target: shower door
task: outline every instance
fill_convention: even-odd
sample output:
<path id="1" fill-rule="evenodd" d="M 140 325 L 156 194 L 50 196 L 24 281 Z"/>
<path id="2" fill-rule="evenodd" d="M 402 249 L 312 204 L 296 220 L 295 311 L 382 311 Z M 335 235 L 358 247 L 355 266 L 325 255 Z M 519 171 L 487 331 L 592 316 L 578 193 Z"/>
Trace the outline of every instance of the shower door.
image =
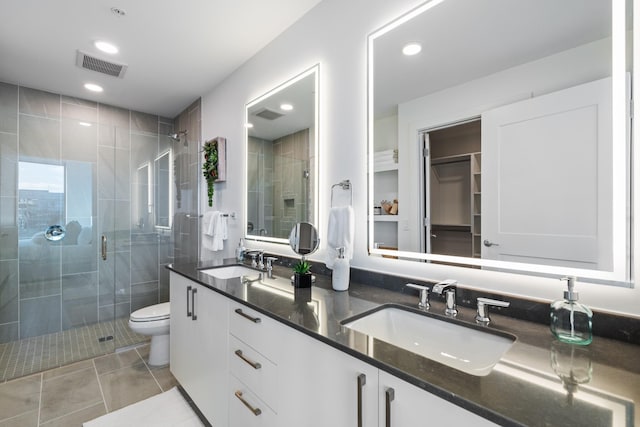
<path id="1" fill-rule="evenodd" d="M 118 132 L 114 126 L 98 126 L 98 106 L 93 103 L 36 90 L 0 83 L 0 200 L 0 380 L 21 376 L 115 351 L 115 279 L 118 265 L 113 256 L 113 244 L 117 239 L 115 170 L 117 159 L 114 140 Z"/>

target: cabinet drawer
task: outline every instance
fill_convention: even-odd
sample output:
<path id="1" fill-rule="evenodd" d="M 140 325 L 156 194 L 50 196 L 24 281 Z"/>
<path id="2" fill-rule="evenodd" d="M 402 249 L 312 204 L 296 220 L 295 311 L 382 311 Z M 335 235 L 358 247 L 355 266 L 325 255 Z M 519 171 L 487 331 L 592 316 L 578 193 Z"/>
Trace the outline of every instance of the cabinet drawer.
<path id="1" fill-rule="evenodd" d="M 280 340 L 279 337 L 285 327 L 267 316 L 240 304 L 231 303 L 229 313 L 229 332 L 242 341 L 248 344 L 275 364 L 278 364 L 279 355 L 281 350 Z"/>
<path id="2" fill-rule="evenodd" d="M 229 336 L 230 352 L 229 358 L 230 362 L 230 372 L 250 389 L 272 409 L 277 412 L 276 402 L 278 394 L 276 390 L 277 382 L 277 366 L 261 354 L 249 346 L 232 335 Z"/>
<path id="3" fill-rule="evenodd" d="M 263 402 L 245 385 L 231 374 L 229 380 L 230 392 L 229 397 L 229 427 L 277 427 L 277 421 L 276 414 Z"/>

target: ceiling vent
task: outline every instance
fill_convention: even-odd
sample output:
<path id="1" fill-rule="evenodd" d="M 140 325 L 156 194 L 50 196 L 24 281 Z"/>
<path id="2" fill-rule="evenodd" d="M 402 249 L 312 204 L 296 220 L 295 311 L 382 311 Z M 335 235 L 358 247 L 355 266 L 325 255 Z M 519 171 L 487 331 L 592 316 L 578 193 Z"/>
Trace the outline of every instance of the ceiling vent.
<path id="1" fill-rule="evenodd" d="M 262 109 L 255 113 L 255 116 L 257 116 L 267 120 L 274 120 L 283 116 L 285 114 L 281 114 L 275 111 L 265 108 Z"/>
<path id="2" fill-rule="evenodd" d="M 76 65 L 82 68 L 116 77 L 122 78 L 127 68 L 127 65 L 104 60 L 78 50 L 77 52 Z"/>

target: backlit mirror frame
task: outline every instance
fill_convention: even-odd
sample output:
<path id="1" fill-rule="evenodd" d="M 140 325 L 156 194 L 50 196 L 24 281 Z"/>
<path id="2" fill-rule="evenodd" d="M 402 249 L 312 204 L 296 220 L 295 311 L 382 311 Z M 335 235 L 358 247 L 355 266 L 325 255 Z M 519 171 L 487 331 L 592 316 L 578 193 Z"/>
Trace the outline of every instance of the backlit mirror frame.
<path id="1" fill-rule="evenodd" d="M 311 133 L 313 141 L 310 147 L 310 186 L 313 193 L 312 198 L 311 218 L 306 218 L 305 221 L 314 224 L 318 224 L 319 220 L 319 148 L 320 141 L 319 136 L 319 94 L 320 64 L 316 64 L 301 73 L 288 80 L 255 99 L 246 104 L 244 121 L 245 125 L 244 139 L 245 151 L 244 168 L 245 174 L 243 195 L 244 205 L 244 217 L 243 230 L 244 238 L 248 240 L 258 241 L 289 245 L 289 237 L 283 238 L 248 234 L 247 230 L 248 222 L 248 197 L 249 131 L 248 124 L 250 123 L 249 114 L 251 108 L 263 101 L 304 79 L 310 76 L 314 76 L 314 95 L 313 99 L 314 107 L 314 125 Z"/>
<path id="2" fill-rule="evenodd" d="M 629 219 L 633 210 L 630 200 L 630 182 L 631 178 L 630 155 L 627 140 L 626 67 L 626 6 L 624 1 L 612 1 L 612 114 L 613 168 L 613 267 L 611 271 L 605 271 L 501 261 L 377 248 L 374 239 L 374 203 L 374 173 L 374 44 L 377 39 L 396 28 L 447 0 L 431 0 L 410 11 L 370 34 L 367 41 L 367 123 L 368 171 L 368 250 L 370 256 L 381 256 L 426 262 L 432 261 L 476 268 L 480 267 L 495 271 L 554 277 L 573 275 L 584 281 L 622 286 L 632 286 L 631 265 L 631 225 Z"/>

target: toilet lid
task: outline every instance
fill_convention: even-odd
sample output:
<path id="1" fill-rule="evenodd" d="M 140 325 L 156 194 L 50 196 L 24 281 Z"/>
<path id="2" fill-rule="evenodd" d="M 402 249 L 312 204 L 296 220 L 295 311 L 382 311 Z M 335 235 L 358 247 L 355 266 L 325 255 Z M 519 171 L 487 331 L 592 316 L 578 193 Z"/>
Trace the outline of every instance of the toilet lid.
<path id="1" fill-rule="evenodd" d="M 167 302 L 142 308 L 132 313 L 130 317 L 132 321 L 150 321 L 166 319 L 170 317 L 170 304 L 171 303 Z"/>

